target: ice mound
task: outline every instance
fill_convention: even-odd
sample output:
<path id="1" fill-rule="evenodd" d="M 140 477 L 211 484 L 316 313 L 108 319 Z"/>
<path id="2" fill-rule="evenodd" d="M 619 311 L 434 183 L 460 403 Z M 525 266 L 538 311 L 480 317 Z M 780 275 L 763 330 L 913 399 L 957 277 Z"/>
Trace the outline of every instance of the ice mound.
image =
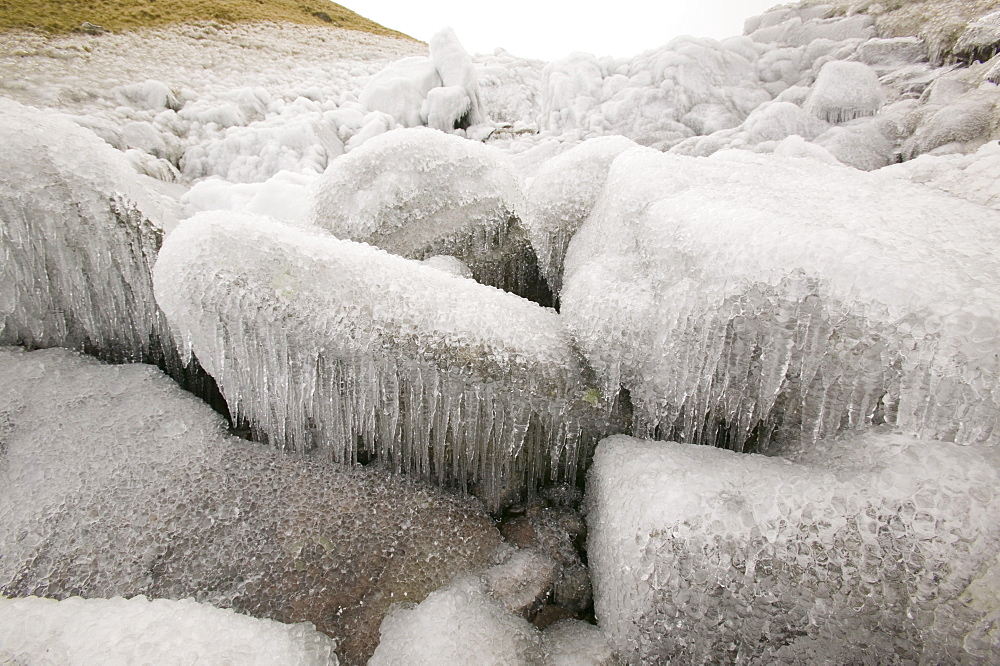
<path id="1" fill-rule="evenodd" d="M 154 271 L 157 298 L 178 333 L 216 380 L 235 414 L 250 420 L 257 431 L 278 446 L 347 463 L 375 455 L 395 470 L 472 490 L 494 510 L 550 477 L 573 479 L 591 449 L 603 418 L 600 395 L 584 378 L 584 368 L 557 313 L 513 295 L 364 245 L 262 219 L 228 213 L 203 213 L 182 224 L 166 241 Z"/>
<path id="2" fill-rule="evenodd" d="M 456 256 L 470 267 L 476 280 L 547 304 L 552 299 L 539 273 L 538 264 L 523 227 L 527 211 L 521 178 L 500 150 L 422 127 L 389 132 L 365 142 L 361 147 L 334 161 L 314 186 L 314 205 L 306 219 L 341 238 L 366 242 L 397 255 L 418 259 L 441 254 Z"/>
<path id="3" fill-rule="evenodd" d="M 21 344 L 31 347 L 63 346 L 87 351 L 109 360 L 176 363 L 174 345 L 154 299 L 150 271 L 163 235 L 163 212 L 171 209 L 143 187 L 127 158 L 89 131 L 63 118 L 6 100 L 0 100 L 0 173 L 0 257 L 0 344 Z"/>
<path id="4" fill-rule="evenodd" d="M 446 28 L 434 34 L 429 43 L 430 57 L 413 56 L 391 64 L 374 76 L 360 94 L 359 101 L 366 109 L 387 113 L 398 123 L 405 127 L 428 126 L 442 131 L 463 130 L 486 121 L 480 99 L 476 69 L 470 57 L 451 28 Z"/>
<path id="5" fill-rule="evenodd" d="M 623 385 L 634 404 L 634 431 L 658 439 L 714 444 L 738 450 L 766 449 L 774 443 L 809 441 L 840 431 L 888 421 L 925 437 L 964 442 L 996 442 L 1000 436 L 997 352 L 1000 260 L 992 250 L 1000 241 L 1000 219 L 995 211 L 923 188 L 846 168 L 730 150 L 702 160 L 635 148 L 619 156 L 612 165 L 603 195 L 568 247 L 560 311 L 609 395 Z"/>
<path id="6" fill-rule="evenodd" d="M 478 503 L 448 495 L 375 469 L 348 469 L 288 455 L 226 435 L 222 417 L 149 365 L 108 366 L 65 350 L 24 351 L 9 349 L 0 352 L 0 438 L 3 442 L 0 474 L 0 596 L 49 596 L 185 598 L 283 622 L 309 621 L 338 641 L 338 655 L 348 663 L 362 663 L 374 649 L 381 619 L 392 602 L 420 599 L 461 572 L 481 567 L 500 541 L 497 531 Z"/>
<path id="7" fill-rule="evenodd" d="M 594 580 L 596 616 L 610 643 L 630 663 L 995 663 L 1000 657 L 1000 642 L 993 626 L 1000 614 L 1000 579 L 997 575 L 1000 535 L 995 518 L 1000 507 L 998 449 L 919 440 L 893 434 L 868 433 L 852 439 L 825 442 L 796 462 L 682 444 L 643 441 L 621 436 L 604 440 L 598 448 L 588 482 L 588 547 Z"/>
<path id="8" fill-rule="evenodd" d="M 805 105 L 805 110 L 830 123 L 837 124 L 863 117 L 875 115 L 884 102 L 884 95 L 876 72 L 865 63 L 833 60 L 823 65 Z"/>
<path id="9" fill-rule="evenodd" d="M 140 595 L 129 599 L 85 599 L 74 597 L 59 601 L 34 597 L 18 599 L 0 599 L 0 662 L 17 664 L 44 663 L 86 666 L 97 663 L 151 663 L 180 666 L 197 662 L 257 665 L 300 665 L 335 666 L 339 660 L 334 652 L 335 642 L 307 624 L 289 625 L 240 615 L 189 599 L 174 601 L 159 599 L 151 601 Z"/>
<path id="10" fill-rule="evenodd" d="M 369 666 L 458 666 L 466 664 L 506 664 L 512 666 L 527 666 L 540 663 L 540 633 L 524 619 L 508 612 L 503 605 L 483 591 L 475 578 L 464 578 L 430 594 L 419 606 L 395 606 L 384 619 L 381 628 L 381 640 L 370 661 Z"/>
<path id="11" fill-rule="evenodd" d="M 527 191 L 530 213 L 526 219 L 527 231 L 550 289 L 557 296 L 561 288 L 563 261 L 568 243 L 587 217 L 602 189 L 612 162 L 617 155 L 637 145 L 626 137 L 614 136 L 591 139 L 549 160 L 537 171 Z"/>

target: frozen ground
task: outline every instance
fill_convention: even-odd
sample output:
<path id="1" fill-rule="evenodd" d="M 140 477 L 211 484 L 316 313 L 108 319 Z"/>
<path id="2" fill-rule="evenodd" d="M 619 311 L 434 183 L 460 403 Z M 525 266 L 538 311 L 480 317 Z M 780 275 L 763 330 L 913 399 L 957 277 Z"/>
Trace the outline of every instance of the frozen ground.
<path id="1" fill-rule="evenodd" d="M 547 64 L 506 53 L 468 55 L 450 30 L 425 45 L 353 32 L 282 25 L 230 27 L 206 24 L 115 35 L 3 35 L 0 47 L 0 344 L 69 347 L 110 360 L 156 362 L 182 384 L 212 375 L 239 428 L 276 447 L 348 463 L 369 461 L 477 495 L 504 520 L 495 569 L 461 578 L 417 604 L 395 608 L 382 626 L 381 664 L 496 654 L 512 663 L 799 660 L 835 655 L 846 661 L 902 659 L 986 663 L 1000 659 L 994 486 L 998 435 L 996 237 L 1000 202 L 1000 37 L 995 2 L 938 0 L 904 6 L 843 2 L 779 8 L 748 20 L 744 35 L 719 41 L 681 36 L 645 53 L 616 58 L 574 53 Z M 29 543 L 20 537 L 69 514 L 29 501 L 61 490 L 43 480 L 0 498 L 0 525 L 27 560 L 0 588 L 17 597 L 59 582 L 59 598 L 102 580 L 99 595 L 112 596 L 123 578 L 71 542 Z M 307 569 L 281 568 L 296 602 L 265 585 L 271 617 L 296 622 L 331 599 L 302 600 L 327 573 L 364 618 L 365 632 L 318 627 L 340 640 L 339 659 L 363 664 L 391 599 L 337 558 L 342 544 L 322 533 L 297 552 L 316 551 Z M 30 426 L 46 410 L 11 399 L 0 410 L 0 473 L 52 457 Z M 596 440 L 611 432 L 649 438 L 604 440 L 590 477 L 587 502 L 596 618 L 586 615 L 591 583 L 577 546 L 585 527 L 574 507 L 532 497 L 539 487 L 562 480 L 581 487 Z M 121 402 L 112 385 L 81 388 L 61 362 L 31 361 L 39 374 L 20 378 L 82 409 Z M 196 520 L 174 571 L 185 594 L 237 609 L 245 600 L 197 586 L 190 573 L 207 567 L 232 584 L 240 577 L 199 560 Z M 249 512 L 204 526 L 233 539 L 266 523 Z M 385 562 L 414 554 L 375 509 Z M 77 622 L 84 604 L 29 602 L 30 612 Z M 65 463 L 51 474 L 100 497 L 96 481 Z M 105 496 L 87 529 L 129 530 L 101 521 L 122 508 Z M 56 582 L 22 578 L 46 568 L 57 544 L 64 576 Z M 265 489 L 277 507 L 303 489 L 270 483 Z M 140 578 L 161 575 L 126 553 L 117 560 Z M 296 479 L 299 459 L 264 465 Z M 81 441 L 120 422 L 94 419 Z M 121 446 L 142 461 L 142 432 Z M 126 498 L 143 493 L 126 479 L 114 488 Z M 499 590 L 518 566 L 521 589 Z M 597 622 L 532 628 L 569 617 Z M 747 457 L 694 444 L 772 454 Z M 647 507 L 643 489 L 670 491 Z M 185 525 L 190 506 L 164 510 Z M 271 458 L 256 446 L 245 464 Z M 100 612 L 130 614 L 117 600 Z"/>

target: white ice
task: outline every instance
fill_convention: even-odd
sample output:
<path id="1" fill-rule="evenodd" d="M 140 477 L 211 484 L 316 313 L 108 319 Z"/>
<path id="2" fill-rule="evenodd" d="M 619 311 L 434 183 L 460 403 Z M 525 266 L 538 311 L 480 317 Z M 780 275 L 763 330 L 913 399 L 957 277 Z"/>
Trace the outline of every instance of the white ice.
<path id="1" fill-rule="evenodd" d="M 182 666 L 196 662 L 245 664 L 249 666 L 334 666 L 339 663 L 334 650 L 336 643 L 309 624 L 286 625 L 270 620 L 253 618 L 189 599 L 177 601 L 161 599 L 150 600 L 141 595 L 132 598 L 92 599 L 73 597 L 60 601 L 35 597 L 12 599 L 0 598 L 0 661 L 13 664 L 57 663 L 69 666 L 87 666 L 97 663 L 151 663 Z"/>

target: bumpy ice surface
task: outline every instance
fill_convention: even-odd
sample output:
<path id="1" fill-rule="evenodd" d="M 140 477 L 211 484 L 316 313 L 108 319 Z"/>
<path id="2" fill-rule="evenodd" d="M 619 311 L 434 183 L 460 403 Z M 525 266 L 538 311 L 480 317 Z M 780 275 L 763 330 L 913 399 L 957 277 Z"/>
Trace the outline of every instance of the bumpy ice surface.
<path id="1" fill-rule="evenodd" d="M 601 442 L 588 482 L 588 550 L 593 573 L 596 616 L 612 646 L 630 663 L 964 663 L 994 663 L 1000 656 L 1000 640 L 995 627 L 1000 614 L 1000 534 L 996 523 L 1000 461 L 996 448 L 968 447 L 896 435 L 867 433 L 852 439 L 824 442 L 794 462 L 691 445 L 645 441 L 619 436 Z"/>
<path id="2" fill-rule="evenodd" d="M 187 598 L 283 622 L 309 621 L 338 641 L 338 655 L 348 663 L 362 663 L 374 649 L 382 616 L 393 601 L 422 598 L 458 573 L 482 565 L 500 540 L 496 530 L 477 502 L 450 497 L 378 470 L 350 470 L 288 455 L 226 435 L 221 417 L 149 365 L 108 366 L 64 350 L 25 351 L 0 349 L 0 482 L 0 596 L 99 597 L 146 595 L 151 598 Z"/>
<path id="3" fill-rule="evenodd" d="M 315 200 L 307 220 L 341 238 L 370 243 L 392 253 L 419 260 L 438 254 L 454 255 L 468 265 L 478 281 L 532 298 L 543 290 L 534 253 L 526 237 L 522 222 L 527 211 L 521 178 L 500 150 L 434 130 L 416 128 L 393 131 L 366 141 L 364 145 L 332 163 L 314 187 Z"/>
<path id="4" fill-rule="evenodd" d="M 549 477 L 575 478 L 578 466 L 592 448 L 601 411 L 597 392 L 589 383 L 558 314 L 516 296 L 365 245 L 256 218 L 225 213 L 204 213 L 182 224 L 165 242 L 155 269 L 156 295 L 177 332 L 219 384 L 234 413 L 249 419 L 272 443 L 296 451 L 314 451 L 337 462 L 350 462 L 365 454 L 377 456 L 397 470 L 472 489 L 494 509 Z"/>
<path id="5" fill-rule="evenodd" d="M 151 663 L 180 666 L 198 661 L 213 663 L 238 663 L 250 666 L 267 665 L 335 666 L 338 662 L 334 649 L 336 643 L 307 624 L 291 625 L 248 617 L 193 601 L 148 600 L 141 595 L 128 599 L 85 599 L 74 597 L 61 601 L 40 598 L 0 599 L 0 659 L 5 663 L 55 663 L 78 666 L 100 663 Z"/>
<path id="6" fill-rule="evenodd" d="M 887 422 L 929 437 L 962 442 L 995 442 L 998 437 L 998 321 L 996 301 L 1000 263 L 993 249 L 1000 241 L 1000 219 L 993 210 L 895 180 L 806 160 L 786 160 L 734 151 L 705 160 L 633 149 L 614 161 L 603 196 L 568 248 L 561 312 L 609 393 L 624 385 L 635 406 L 635 432 L 665 439 L 715 444 L 741 450 L 813 440 L 840 430 Z"/>

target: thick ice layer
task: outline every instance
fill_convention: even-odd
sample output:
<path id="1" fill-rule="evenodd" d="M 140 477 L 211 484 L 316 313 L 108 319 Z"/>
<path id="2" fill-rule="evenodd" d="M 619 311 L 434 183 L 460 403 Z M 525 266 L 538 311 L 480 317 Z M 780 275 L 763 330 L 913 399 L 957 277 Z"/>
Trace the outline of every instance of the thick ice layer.
<path id="1" fill-rule="evenodd" d="M 476 280 L 544 303 L 549 296 L 539 274 L 537 262 L 523 229 L 526 207 L 522 181 L 510 163 L 499 150 L 438 131 L 416 128 L 393 131 L 367 141 L 364 145 L 332 163 L 314 186 L 315 203 L 307 218 L 340 238 L 367 242 L 397 255 L 418 259 L 440 254 L 454 255 L 470 267 Z"/>
<path id="2" fill-rule="evenodd" d="M 369 664 L 373 666 L 458 666 L 466 664 L 503 664 L 513 666 L 526 666 L 540 663 L 540 639 L 538 631 L 524 619 L 508 612 L 501 603 L 483 592 L 475 578 L 464 578 L 430 594 L 423 602 L 413 607 L 395 607 L 386 617 L 381 626 L 381 640 Z"/>
<path id="3" fill-rule="evenodd" d="M 288 455 L 226 435 L 222 418 L 149 365 L 107 366 L 65 350 L 26 351 L 0 349 L 0 489 L 0 596 L 99 597 L 146 595 L 152 598 L 187 598 L 285 622 L 309 621 L 338 640 L 338 655 L 348 663 L 361 663 L 373 652 L 382 616 L 394 600 L 420 599 L 461 572 L 482 566 L 499 541 L 498 533 L 480 506 L 374 469 L 352 470 Z"/>
<path id="4" fill-rule="evenodd" d="M 861 117 L 874 115 L 883 104 L 885 97 L 875 71 L 865 63 L 840 61 L 834 60 L 823 65 L 805 105 L 807 111 L 829 123 L 841 123 Z"/>
<path id="5" fill-rule="evenodd" d="M 196 662 L 256 665 L 336 666 L 335 642 L 307 624 L 291 625 L 244 616 L 189 599 L 178 601 L 159 599 L 150 601 L 142 595 L 128 599 L 86 599 L 74 597 L 61 601 L 31 597 L 19 599 L 0 599 L 0 662 L 17 664 L 56 663 L 68 666 L 87 666 L 98 663 L 151 663 L 182 666 Z"/>
<path id="6" fill-rule="evenodd" d="M 126 157 L 103 142 L 95 134 L 65 119 L 6 100 L 0 102 L 0 230 L 0 344 L 21 344 L 31 347 L 65 346 L 83 350 L 117 361 L 176 362 L 173 343 L 153 297 L 150 272 L 163 232 L 159 215 L 169 208 L 144 189 Z"/>
<path id="7" fill-rule="evenodd" d="M 918 440 L 899 435 L 870 433 L 851 439 L 825 442 L 797 462 L 695 446 L 615 437 L 601 442 L 588 480 L 588 551 L 594 583 L 596 616 L 611 644 L 630 663 L 993 663 L 1000 659 L 1000 641 L 994 627 L 1000 612 L 1000 577 L 996 576 L 1000 539 L 996 518 L 999 507 L 1000 458 L 997 449 Z"/>
<path id="8" fill-rule="evenodd" d="M 166 241 L 155 269 L 156 298 L 183 339 L 218 382 L 232 410 L 278 446 L 346 463 L 375 454 L 394 469 L 471 489 L 494 509 L 550 477 L 573 479 L 595 440 L 594 419 L 601 419 L 600 396 L 584 379 L 584 369 L 557 313 L 505 292 L 361 244 L 256 218 L 224 213 L 203 213 L 182 224 Z"/>
<path id="9" fill-rule="evenodd" d="M 962 442 L 997 442 L 1000 405 L 998 346 L 1000 342 L 1000 261 L 992 248 L 1000 246 L 998 212 L 923 188 L 850 169 L 731 151 L 704 160 L 635 149 L 616 158 L 604 191 L 588 220 L 569 244 L 560 311 L 609 394 L 624 385 L 635 407 L 635 432 L 687 442 L 713 443 L 739 450 L 767 447 L 771 441 L 805 441 L 885 421 L 922 436 Z"/>
<path id="10" fill-rule="evenodd" d="M 550 289 L 556 295 L 561 290 L 563 261 L 568 243 L 590 212 L 602 189 L 612 162 L 616 156 L 638 144 L 621 136 L 597 138 L 586 142 L 546 162 L 535 175 L 527 191 L 530 212 L 526 220 L 527 231 Z"/>

